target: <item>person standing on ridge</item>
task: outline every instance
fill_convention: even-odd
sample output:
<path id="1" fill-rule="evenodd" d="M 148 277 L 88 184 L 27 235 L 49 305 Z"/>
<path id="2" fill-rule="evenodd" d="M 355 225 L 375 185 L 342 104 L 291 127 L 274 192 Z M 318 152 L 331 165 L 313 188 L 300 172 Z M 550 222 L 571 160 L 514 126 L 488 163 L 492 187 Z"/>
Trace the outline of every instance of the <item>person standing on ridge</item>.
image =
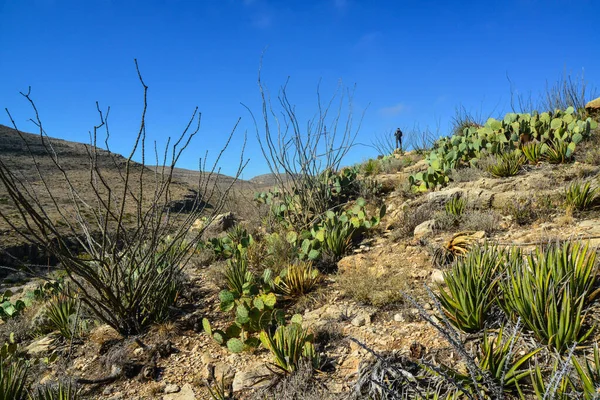
<path id="1" fill-rule="evenodd" d="M 401 150 L 402 152 L 402 138 L 403 134 L 400 128 L 397 128 L 397 129 L 394 135 L 395 136 L 396 144 L 396 148 Z"/>

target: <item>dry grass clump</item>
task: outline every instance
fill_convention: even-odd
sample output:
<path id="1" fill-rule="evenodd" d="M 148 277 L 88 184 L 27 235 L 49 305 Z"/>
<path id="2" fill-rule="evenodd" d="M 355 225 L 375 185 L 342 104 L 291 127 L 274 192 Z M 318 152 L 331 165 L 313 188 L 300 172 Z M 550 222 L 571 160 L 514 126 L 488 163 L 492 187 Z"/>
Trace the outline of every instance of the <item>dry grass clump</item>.
<path id="1" fill-rule="evenodd" d="M 450 174 L 450 181 L 457 183 L 466 182 L 470 182 L 475 181 L 483 177 L 483 173 L 481 169 L 470 167 L 465 168 L 453 169 Z"/>
<path id="2" fill-rule="evenodd" d="M 461 229 L 469 231 L 484 231 L 489 234 L 498 230 L 501 219 L 500 215 L 493 210 L 480 210 L 475 209 L 466 211 L 463 215 L 461 225 Z"/>
<path id="3" fill-rule="evenodd" d="M 391 274 L 392 273 L 379 274 L 368 268 L 351 268 L 338 275 L 336 280 L 343 295 L 363 304 L 373 305 L 378 307 L 399 302 L 402 298 L 401 291 L 406 288 L 406 280 L 404 276 Z"/>
<path id="4" fill-rule="evenodd" d="M 433 218 L 435 212 L 437 207 L 432 203 L 428 202 L 414 209 L 408 209 L 404 211 L 399 222 L 394 224 L 397 228 L 394 231 L 392 237 L 394 241 L 412 236 L 416 227 L 422 223 Z"/>

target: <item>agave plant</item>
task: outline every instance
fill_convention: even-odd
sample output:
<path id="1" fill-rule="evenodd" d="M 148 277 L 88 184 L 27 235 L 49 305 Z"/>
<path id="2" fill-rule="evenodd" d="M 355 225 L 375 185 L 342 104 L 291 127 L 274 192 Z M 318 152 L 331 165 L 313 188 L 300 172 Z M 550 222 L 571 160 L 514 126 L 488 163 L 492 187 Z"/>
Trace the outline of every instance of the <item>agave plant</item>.
<path id="1" fill-rule="evenodd" d="M 501 263 L 501 254 L 493 248 L 479 247 L 470 251 L 464 259 L 459 259 L 444 276 L 444 282 L 447 286 L 447 289 L 440 285 L 438 298 L 446 315 L 452 324 L 464 332 L 477 332 L 484 328 L 488 314 L 496 299 L 496 289 L 498 285 L 498 274 Z"/>
<path id="2" fill-rule="evenodd" d="M 563 140 L 556 139 L 548 145 L 545 152 L 543 156 L 543 160 L 551 164 L 561 164 L 569 162 L 572 158 L 572 155 L 574 147 L 574 143 L 569 144 L 569 143 Z"/>
<path id="3" fill-rule="evenodd" d="M 520 171 L 525 162 L 523 156 L 514 151 L 510 152 L 504 153 L 496 157 L 495 163 L 491 164 L 488 168 L 488 172 L 489 172 L 495 177 L 507 177 L 516 176 Z"/>
<path id="4" fill-rule="evenodd" d="M 312 291 L 320 281 L 321 277 L 318 270 L 314 268 L 311 262 L 298 262 L 300 263 L 290 265 L 282 271 L 280 275 L 273 280 L 274 284 L 275 290 L 284 295 L 290 297 L 295 297 L 303 295 Z"/>
<path id="5" fill-rule="evenodd" d="M 467 203 L 466 199 L 461 196 L 452 196 L 445 204 L 445 210 L 446 214 L 454 216 L 460 218 L 466 209 Z"/>
<path id="6" fill-rule="evenodd" d="M 463 232 L 459 232 L 455 234 L 446 242 L 440 247 L 436 249 L 433 255 L 433 262 L 435 266 L 442 267 L 451 263 L 456 259 L 463 256 L 468 253 L 468 252 L 479 237 L 474 234 L 477 232 L 471 231 L 465 231 Z"/>
<path id="7" fill-rule="evenodd" d="M 539 142 L 528 142 L 521 147 L 521 151 L 530 164 L 538 164 L 542 159 L 548 147 Z"/>
<path id="8" fill-rule="evenodd" d="M 227 282 L 228 287 L 230 291 L 241 295 L 244 291 L 245 286 L 253 282 L 255 276 L 248 270 L 248 260 L 244 253 L 236 250 L 234 257 L 227 262 L 227 266 L 223 273 Z"/>
<path id="9" fill-rule="evenodd" d="M 297 369 L 301 359 L 307 359 L 311 364 L 313 368 L 318 369 L 320 365 L 320 359 L 313 344 L 314 336 L 301 326 L 301 320 L 299 316 L 295 316 L 290 324 L 286 326 L 279 326 L 273 335 L 267 331 L 262 331 L 260 335 L 260 339 L 264 347 L 269 349 L 274 358 L 275 365 L 285 373 L 292 373 Z"/>
<path id="10" fill-rule="evenodd" d="M 80 335 L 77 318 L 79 303 L 78 299 L 66 292 L 53 296 L 46 305 L 46 314 L 48 318 L 50 327 L 58 330 L 63 337 L 68 339 Z"/>
<path id="11" fill-rule="evenodd" d="M 567 189 L 565 195 L 565 205 L 566 207 L 581 211 L 590 209 L 597 200 L 600 193 L 600 187 L 591 188 L 591 182 L 584 182 L 576 181 L 571 183 Z"/>
<path id="12" fill-rule="evenodd" d="M 538 249 L 524 261 L 520 251 L 513 250 L 506 269 L 508 277 L 501 282 L 502 301 L 500 303 L 507 314 L 515 319 L 519 317 L 539 340 L 562 353 L 575 343 L 585 341 L 592 333 L 593 327 L 585 329 L 586 305 L 593 295 L 592 291 L 597 279 L 596 254 L 592 251 L 588 251 L 588 245 L 566 243 L 561 246 L 552 246 L 543 250 Z"/>

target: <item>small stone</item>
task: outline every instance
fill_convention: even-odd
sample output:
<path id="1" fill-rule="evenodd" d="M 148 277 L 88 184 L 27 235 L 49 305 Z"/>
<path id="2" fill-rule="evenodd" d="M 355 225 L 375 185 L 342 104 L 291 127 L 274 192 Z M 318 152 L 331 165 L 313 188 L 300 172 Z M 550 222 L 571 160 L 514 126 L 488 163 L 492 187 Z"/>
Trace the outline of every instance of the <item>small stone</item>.
<path id="1" fill-rule="evenodd" d="M 351 323 L 353 326 L 360 327 L 365 325 L 366 323 L 366 317 L 363 315 L 359 315 L 352 319 Z"/>
<path id="2" fill-rule="evenodd" d="M 167 394 L 174 393 L 178 393 L 181 389 L 178 385 L 174 384 L 167 384 L 165 388 L 164 389 L 164 393 Z"/>
<path id="3" fill-rule="evenodd" d="M 426 303 L 425 303 L 423 307 L 424 307 L 424 309 L 429 311 L 433 309 L 431 305 L 432 304 Z"/>
<path id="4" fill-rule="evenodd" d="M 433 269 L 431 273 L 431 281 L 436 284 L 443 284 L 445 283 L 444 276 L 444 272 L 439 269 Z"/>
<path id="5" fill-rule="evenodd" d="M 136 356 L 140 356 L 144 351 L 144 349 L 140 347 L 139 347 L 137 348 L 133 351 L 134 356 L 135 355 Z"/>
<path id="6" fill-rule="evenodd" d="M 405 322 L 405 320 L 402 314 L 400 313 L 396 313 L 398 314 L 395 314 L 393 318 L 395 320 L 393 321 L 400 322 Z"/>
<path id="7" fill-rule="evenodd" d="M 196 396 L 190 384 L 185 384 L 180 390 L 179 392 L 175 393 L 166 394 L 163 396 L 163 400 L 195 400 Z"/>

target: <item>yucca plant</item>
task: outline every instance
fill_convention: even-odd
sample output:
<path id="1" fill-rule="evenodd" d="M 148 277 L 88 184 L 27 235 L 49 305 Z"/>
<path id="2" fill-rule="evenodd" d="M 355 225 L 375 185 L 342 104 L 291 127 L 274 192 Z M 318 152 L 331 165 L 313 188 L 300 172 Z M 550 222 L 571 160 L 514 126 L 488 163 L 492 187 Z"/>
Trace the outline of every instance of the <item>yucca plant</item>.
<path id="1" fill-rule="evenodd" d="M 530 142 L 525 144 L 521 147 L 521 151 L 530 164 L 538 164 L 542 159 L 546 150 L 547 150 L 547 146 L 545 146 L 539 142 Z"/>
<path id="2" fill-rule="evenodd" d="M 80 335 L 80 331 L 76 321 L 78 310 L 80 307 L 79 301 L 74 297 L 68 293 L 60 293 L 60 294 L 53 296 L 46 305 L 46 314 L 48 318 L 50 327 L 59 331 L 64 338 L 69 339 Z"/>
<path id="3" fill-rule="evenodd" d="M 27 370 L 26 365 L 21 362 L 16 360 L 10 361 L 6 361 L 0 357 L 0 400 L 19 400 L 24 399 Z"/>
<path id="4" fill-rule="evenodd" d="M 275 290 L 288 297 L 297 297 L 308 293 L 314 289 L 321 279 L 318 269 L 314 268 L 311 262 L 298 262 L 300 263 L 290 265 L 282 271 L 280 275 L 274 279 Z"/>
<path id="5" fill-rule="evenodd" d="M 530 360 L 537 353 L 543 349 L 540 347 L 522 356 L 517 358 L 516 345 L 520 335 L 517 333 L 508 338 L 504 339 L 504 327 L 500 327 L 497 337 L 495 337 L 486 331 L 483 337 L 478 358 L 478 365 L 480 369 L 489 373 L 489 377 L 501 387 L 506 392 L 512 392 L 519 391 L 519 382 L 530 375 L 529 368 L 522 368 L 524 364 Z"/>
<path id="6" fill-rule="evenodd" d="M 499 156 L 497 156 L 495 162 L 487 168 L 488 172 L 492 174 L 495 177 L 507 177 L 516 176 L 520 171 L 525 162 L 525 160 L 523 156 L 514 151 L 510 152 L 504 153 Z"/>
<path id="7" fill-rule="evenodd" d="M 496 290 L 498 283 L 498 274 L 501 262 L 500 253 L 493 248 L 479 247 L 469 252 L 464 259 L 460 259 L 452 266 L 451 270 L 444 274 L 444 279 L 447 289 L 440 285 L 438 298 L 444 311 L 451 323 L 464 332 L 477 332 L 484 328 L 488 314 L 496 299 Z"/>
<path id="8" fill-rule="evenodd" d="M 532 386 L 537 399 L 568 400 L 575 398 L 570 390 L 571 386 L 568 377 L 568 368 L 561 368 L 561 363 L 555 362 L 551 370 L 542 369 L 538 363 L 530 370 L 530 374 L 531 386 Z M 564 362 L 569 363 L 568 359 Z"/>
<path id="9" fill-rule="evenodd" d="M 595 342 L 592 353 L 593 361 L 588 360 L 588 358 L 584 357 L 584 362 L 579 362 L 574 356 L 572 359 L 573 367 L 574 365 L 581 386 L 581 390 L 583 394 L 583 399 L 588 400 L 596 399 L 600 398 L 600 353 L 597 342 L 596 344 Z"/>
<path id="10" fill-rule="evenodd" d="M 29 400 L 75 400 L 79 399 L 75 386 L 70 383 L 65 383 L 59 382 L 58 384 L 52 385 L 44 385 L 39 387 L 29 396 Z"/>
<path id="11" fill-rule="evenodd" d="M 589 209 L 594 205 L 600 193 L 600 187 L 592 188 L 591 182 L 587 182 L 575 181 L 570 184 L 565 193 L 565 207 L 581 211 Z"/>
<path id="12" fill-rule="evenodd" d="M 460 218 L 466 209 L 467 201 L 464 197 L 460 196 L 452 196 L 445 204 L 445 210 L 446 214 L 454 216 Z"/>
<path id="13" fill-rule="evenodd" d="M 520 317 L 526 327 L 532 331 L 539 340 L 560 352 L 564 352 L 575 342 L 579 343 L 585 340 L 591 335 L 593 328 L 584 329 L 586 314 L 585 307 L 590 297 L 597 278 L 596 256 L 593 251 L 588 251 L 588 245 L 566 243 L 561 246 L 552 246 L 543 250 L 538 249 L 524 261 L 520 251 L 513 250 L 506 269 L 508 277 L 501 282 L 502 301 L 500 303 L 506 313 L 514 318 Z"/>
<path id="14" fill-rule="evenodd" d="M 313 344 L 314 336 L 301 326 L 301 319 L 297 315 L 288 326 L 279 326 L 276 330 L 274 334 L 263 330 L 260 335 L 260 339 L 264 347 L 269 349 L 274 358 L 274 362 L 277 367 L 287 374 L 294 372 L 298 367 L 300 360 L 304 358 L 309 361 L 314 369 L 318 369 L 320 365 L 320 358 Z"/>
<path id="15" fill-rule="evenodd" d="M 476 353 L 466 362 L 471 364 L 470 373 L 463 373 L 447 367 L 441 367 L 446 374 L 446 380 L 453 379 L 461 384 L 461 391 L 469 398 L 488 399 L 500 399 L 505 398 L 505 394 L 512 394 L 524 398 L 518 383 L 530 376 L 530 370 L 524 365 L 543 348 L 538 348 L 528 353 L 522 352 L 517 352 L 519 336 L 518 325 L 511 336 L 505 338 L 505 328 L 501 327 L 496 335 L 486 330 L 483 335 L 482 342 L 477 348 Z"/>
<path id="16" fill-rule="evenodd" d="M 572 158 L 573 146 L 563 140 L 556 139 L 555 141 L 550 143 L 545 151 L 543 156 L 543 160 L 551 164 L 561 164 L 569 162 Z"/>

